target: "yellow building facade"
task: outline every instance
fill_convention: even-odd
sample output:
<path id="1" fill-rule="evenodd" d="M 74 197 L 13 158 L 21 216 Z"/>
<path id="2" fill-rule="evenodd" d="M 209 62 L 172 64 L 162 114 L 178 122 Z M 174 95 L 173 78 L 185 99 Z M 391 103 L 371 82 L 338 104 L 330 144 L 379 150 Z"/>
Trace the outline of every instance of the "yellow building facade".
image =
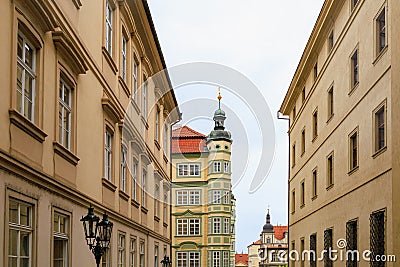
<path id="1" fill-rule="evenodd" d="M 182 267 L 190 266 L 197 267 L 207 266 L 212 267 L 223 267 L 234 266 L 235 236 L 234 228 L 235 218 L 234 210 L 235 201 L 231 191 L 231 167 L 230 163 L 232 139 L 230 133 L 224 130 L 225 113 L 219 108 L 214 114 L 215 128 L 208 136 L 199 133 L 186 126 L 174 130 L 172 145 L 173 180 L 172 199 L 172 232 L 173 266 Z"/>
<path id="2" fill-rule="evenodd" d="M 285 115 L 289 116 L 290 167 L 289 184 L 289 249 L 300 253 L 305 250 L 316 251 L 316 260 L 292 260 L 289 266 L 397 266 L 392 256 L 399 256 L 399 228 L 398 159 L 398 138 L 395 132 L 399 123 L 397 114 L 399 93 L 398 69 L 399 47 L 398 41 L 400 8 L 397 1 L 387 0 L 374 1 L 362 0 L 326 0 L 305 49 L 280 110 Z M 321 257 L 321 251 L 333 249 L 345 254 L 342 260 L 327 256 Z M 352 257 L 346 258 L 346 252 L 357 249 L 360 257 L 359 262 Z M 365 251 L 371 252 L 365 259 L 362 255 Z"/>
<path id="3" fill-rule="evenodd" d="M 85 241 L 81 219 L 86 214 L 89 204 L 93 204 L 97 216 L 106 211 L 114 225 L 110 248 L 102 258 L 101 266 L 158 266 L 164 254 L 170 255 L 171 232 L 169 199 L 170 195 L 170 124 L 179 118 L 175 96 L 168 86 L 168 77 L 164 76 L 166 87 L 156 85 L 147 79 L 166 67 L 146 1 L 120 0 L 98 0 L 94 1 L 66 0 L 43 1 L 1 0 L 0 19 L 2 26 L 2 36 L 0 48 L 1 91 L 0 110 L 0 213 L 4 215 L 0 220 L 0 266 L 40 267 L 53 266 L 95 266 L 94 258 Z M 129 104 L 135 109 L 129 118 L 124 114 Z M 130 138 L 123 138 L 123 129 L 128 130 Z"/>

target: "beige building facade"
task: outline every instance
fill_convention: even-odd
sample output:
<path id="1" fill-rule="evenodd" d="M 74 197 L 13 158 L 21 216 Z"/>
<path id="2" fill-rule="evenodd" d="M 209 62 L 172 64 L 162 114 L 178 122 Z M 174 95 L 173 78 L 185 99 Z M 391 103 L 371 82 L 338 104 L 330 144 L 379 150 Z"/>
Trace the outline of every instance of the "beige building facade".
<path id="1" fill-rule="evenodd" d="M 5 215 L 0 220 L 0 266 L 56 267 L 95 266 L 94 257 L 86 244 L 81 219 L 86 214 L 89 204 L 93 204 L 97 216 L 106 211 L 114 225 L 111 241 L 111 247 L 103 257 L 101 266 L 158 266 L 164 254 L 170 255 L 171 232 L 169 199 L 170 195 L 170 124 L 179 119 L 176 100 L 165 75 L 159 83 L 150 82 L 149 78 L 166 67 L 146 1 L 120 0 L 83 1 L 79 0 L 59 0 L 49 1 L 1 0 L 0 19 L 3 28 L 0 49 L 1 93 L 0 110 L 0 213 Z M 134 110 L 129 117 L 124 114 L 129 104 Z"/>
<path id="2" fill-rule="evenodd" d="M 400 51 L 398 41 L 400 8 L 397 1 L 387 0 L 372 1 L 364 0 L 326 0 L 305 49 L 280 110 L 285 115 L 289 116 L 290 163 L 289 188 L 289 249 L 301 252 L 305 250 L 315 251 L 319 259 L 323 250 L 334 249 L 345 254 L 343 260 L 328 257 L 326 252 L 323 259 L 290 261 L 290 266 L 397 266 L 392 255 L 399 256 L 399 201 L 397 173 L 399 169 L 398 158 L 398 138 L 395 132 L 400 121 L 397 115 L 399 92 L 398 64 Z M 345 257 L 348 250 L 359 250 L 360 262 Z M 371 250 L 370 259 L 363 259 L 362 252 Z M 338 242 L 341 238 L 347 242 Z"/>

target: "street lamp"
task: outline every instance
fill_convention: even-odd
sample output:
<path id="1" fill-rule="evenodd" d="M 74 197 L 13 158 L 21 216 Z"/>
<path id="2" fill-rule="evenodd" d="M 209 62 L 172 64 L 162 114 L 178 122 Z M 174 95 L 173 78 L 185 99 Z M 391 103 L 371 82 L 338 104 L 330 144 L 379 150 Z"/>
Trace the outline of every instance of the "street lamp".
<path id="1" fill-rule="evenodd" d="M 113 227 L 113 223 L 109 221 L 106 213 L 104 213 L 102 221 L 100 221 L 100 218 L 94 214 L 94 209 L 91 204 L 88 210 L 88 214 L 79 221 L 83 222 L 85 237 L 87 244 L 94 255 L 96 260 L 97 267 L 100 265 L 101 258 L 105 251 L 109 246 Z"/>
<path id="2" fill-rule="evenodd" d="M 171 265 L 172 263 L 168 256 L 166 256 L 166 254 L 161 262 L 163 267 L 170 267 L 173 265 Z"/>

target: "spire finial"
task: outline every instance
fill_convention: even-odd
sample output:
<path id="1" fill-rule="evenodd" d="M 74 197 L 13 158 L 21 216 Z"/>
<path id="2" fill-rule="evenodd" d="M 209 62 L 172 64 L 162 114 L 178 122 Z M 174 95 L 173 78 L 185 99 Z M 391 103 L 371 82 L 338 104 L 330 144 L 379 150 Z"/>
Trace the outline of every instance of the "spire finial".
<path id="1" fill-rule="evenodd" d="M 268 206 L 266 219 L 266 223 L 269 224 L 270 222 L 270 207 Z"/>
<path id="2" fill-rule="evenodd" d="M 217 97 L 219 101 L 219 110 L 221 106 L 220 105 L 220 104 L 222 97 L 220 93 L 220 89 L 221 89 L 219 85 L 218 90 L 218 97 Z"/>

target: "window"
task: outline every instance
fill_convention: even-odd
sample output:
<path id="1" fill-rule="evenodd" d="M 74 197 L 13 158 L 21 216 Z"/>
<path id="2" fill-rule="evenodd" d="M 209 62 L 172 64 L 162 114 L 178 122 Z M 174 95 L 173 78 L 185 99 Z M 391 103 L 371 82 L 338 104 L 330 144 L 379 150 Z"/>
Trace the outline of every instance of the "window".
<path id="1" fill-rule="evenodd" d="M 200 267 L 200 252 L 177 252 L 177 266 L 180 267 Z"/>
<path id="2" fill-rule="evenodd" d="M 32 214 L 33 210 L 31 205 L 9 198 L 9 234 L 8 257 L 8 266 L 12 267 L 23 266 L 32 266 L 32 241 L 33 235 Z"/>
<path id="3" fill-rule="evenodd" d="M 296 111 L 296 106 L 294 106 L 293 109 L 292 114 L 293 112 L 293 122 L 296 118 L 296 114 L 297 116 Z"/>
<path id="4" fill-rule="evenodd" d="M 111 56 L 112 54 L 112 46 L 113 32 L 112 34 L 113 28 L 113 12 L 112 8 L 109 3 L 109 1 L 106 1 L 106 20 L 105 24 L 106 32 L 106 41 L 105 48 L 108 52 Z"/>
<path id="5" fill-rule="evenodd" d="M 125 267 L 125 234 L 119 233 L 118 236 L 118 267 Z"/>
<path id="6" fill-rule="evenodd" d="M 224 234 L 229 234 L 230 230 L 230 219 L 228 218 L 224 218 Z"/>
<path id="7" fill-rule="evenodd" d="M 315 170 L 317 169 L 313 170 L 312 175 L 312 186 L 313 184 L 312 191 L 312 196 L 314 199 L 317 195 L 317 170 Z"/>
<path id="8" fill-rule="evenodd" d="M 221 171 L 221 162 L 214 162 L 213 165 L 213 172 L 216 173 L 220 173 Z"/>
<path id="9" fill-rule="evenodd" d="M 333 161 L 333 154 L 332 154 L 328 156 L 327 161 L 327 188 L 333 186 L 334 182 Z"/>
<path id="10" fill-rule="evenodd" d="M 230 195 L 231 195 L 229 191 L 225 191 L 227 192 L 223 193 L 223 203 L 226 204 L 231 204 L 230 201 Z"/>
<path id="11" fill-rule="evenodd" d="M 305 152 L 305 129 L 303 129 L 301 133 L 301 154 L 302 156 Z"/>
<path id="12" fill-rule="evenodd" d="M 221 190 L 212 190 L 211 192 L 212 200 L 211 198 L 212 202 L 210 203 L 215 204 L 221 204 Z"/>
<path id="13" fill-rule="evenodd" d="M 223 265 L 221 266 L 225 267 L 228 267 L 229 265 L 229 251 L 223 251 Z"/>
<path id="14" fill-rule="evenodd" d="M 328 91 L 328 121 L 334 114 L 334 90 L 333 85 Z"/>
<path id="15" fill-rule="evenodd" d="M 142 177 L 142 206 L 146 207 L 146 185 L 147 175 L 145 170 L 143 170 Z"/>
<path id="16" fill-rule="evenodd" d="M 158 107 L 157 108 L 156 112 L 155 125 L 155 139 L 158 143 L 159 142 L 160 134 L 160 111 Z"/>
<path id="17" fill-rule="evenodd" d="M 126 189 L 126 185 L 127 169 L 127 150 L 126 146 L 122 145 L 121 144 L 121 149 L 120 170 L 120 190 L 124 191 L 125 193 Z"/>
<path id="18" fill-rule="evenodd" d="M 181 163 L 183 164 L 178 164 L 178 176 L 200 176 L 200 163 Z"/>
<path id="19" fill-rule="evenodd" d="M 314 70 L 313 68 L 314 72 L 314 82 L 315 82 L 318 76 L 318 63 L 316 62 L 314 66 Z"/>
<path id="20" fill-rule="evenodd" d="M 130 243 L 129 260 L 129 267 L 136 267 L 136 238 L 132 238 L 130 239 Z"/>
<path id="21" fill-rule="evenodd" d="M 292 213 L 295 213 L 295 190 L 292 191 L 291 207 Z"/>
<path id="22" fill-rule="evenodd" d="M 359 82 L 359 63 L 358 54 L 358 50 L 356 50 L 351 57 L 351 63 L 352 83 L 352 87 L 355 87 Z"/>
<path id="23" fill-rule="evenodd" d="M 111 267 L 111 259 L 110 254 L 111 256 L 110 249 L 111 248 L 106 248 L 103 255 L 102 254 L 101 261 L 101 266 L 104 267 Z"/>
<path id="24" fill-rule="evenodd" d="M 294 143 L 292 146 L 292 167 L 294 167 L 296 163 L 296 146 Z"/>
<path id="25" fill-rule="evenodd" d="M 303 237 L 300 241 L 300 255 L 304 255 L 303 254 L 305 247 L 305 241 Z M 304 264 L 305 260 L 302 256 L 301 258 L 301 262 L 300 263 L 301 267 L 304 267 Z"/>
<path id="26" fill-rule="evenodd" d="M 383 51 L 383 50 L 386 46 L 386 25 L 385 8 L 384 8 L 379 15 L 376 20 L 377 34 L 377 54 L 378 54 Z"/>
<path id="27" fill-rule="evenodd" d="M 314 111 L 312 118 L 313 128 L 313 141 L 318 135 L 318 111 L 316 111 L 318 110 Z"/>
<path id="28" fill-rule="evenodd" d="M 133 158 L 132 170 L 132 198 L 133 200 L 137 200 L 137 178 L 138 172 L 137 174 L 138 166 L 137 159 Z"/>
<path id="29" fill-rule="evenodd" d="M 220 260 L 221 259 L 220 255 L 220 251 L 213 251 L 213 267 L 221 267 Z"/>
<path id="30" fill-rule="evenodd" d="M 28 119 L 33 122 L 34 120 L 35 102 L 35 98 L 36 90 L 35 92 L 36 76 L 36 50 L 34 47 L 24 35 L 21 31 L 18 31 L 17 58 L 17 95 L 16 102 L 17 110 Z"/>
<path id="31" fill-rule="evenodd" d="M 329 253 L 324 253 L 324 267 L 332 267 L 333 265 L 332 257 L 329 257 L 330 254 L 331 256 L 331 252 L 333 248 L 333 244 L 332 229 L 328 229 L 324 231 L 324 250 L 328 252 Z"/>
<path id="32" fill-rule="evenodd" d="M 177 219 L 177 235 L 180 236 L 191 236 L 200 235 L 200 219 Z"/>
<path id="33" fill-rule="evenodd" d="M 60 144 L 64 146 L 65 148 L 70 149 L 71 147 L 71 124 L 72 102 L 72 89 L 66 83 L 63 79 L 60 79 L 59 98 L 59 140 Z"/>
<path id="34" fill-rule="evenodd" d="M 334 34 L 333 30 L 332 30 L 328 38 L 328 49 L 329 53 L 333 48 L 334 44 Z"/>
<path id="35" fill-rule="evenodd" d="M 134 56 L 133 60 L 132 73 L 132 89 L 133 99 L 136 103 L 137 101 L 137 95 L 138 77 L 138 64 L 136 59 Z"/>
<path id="36" fill-rule="evenodd" d="M 381 105 L 375 113 L 374 120 L 375 118 L 375 152 L 379 151 L 385 147 L 386 145 L 386 133 L 385 135 L 386 129 L 385 127 L 386 115 L 385 105 Z"/>
<path id="37" fill-rule="evenodd" d="M 201 191 L 199 190 L 178 190 L 177 193 L 177 205 L 200 205 L 200 197 Z"/>
<path id="38" fill-rule="evenodd" d="M 154 252 L 154 267 L 158 267 L 158 260 L 159 262 L 158 257 L 158 253 L 159 249 L 158 245 L 155 245 Z"/>
<path id="39" fill-rule="evenodd" d="M 224 173 L 230 173 L 230 162 L 224 162 Z"/>
<path id="40" fill-rule="evenodd" d="M 382 261 L 372 261 L 372 259 L 376 259 L 381 258 L 385 255 L 385 213 L 384 211 L 380 211 L 374 213 L 370 215 L 370 249 L 371 253 L 370 258 L 371 259 L 370 266 L 373 267 L 384 267 L 386 262 Z"/>
<path id="41" fill-rule="evenodd" d="M 310 251 L 311 255 L 310 260 L 310 267 L 316 267 L 316 253 L 317 253 L 316 249 L 317 241 L 316 234 L 312 234 L 310 237 Z"/>
<path id="42" fill-rule="evenodd" d="M 300 191 L 301 197 L 301 206 L 304 206 L 305 204 L 305 181 L 302 181 L 301 184 L 301 193 Z"/>
<path id="43" fill-rule="evenodd" d="M 352 253 L 353 252 L 357 250 L 357 221 L 350 221 L 346 223 L 346 237 L 347 245 L 346 249 L 347 253 L 346 252 L 347 257 L 346 262 L 346 267 L 357 267 L 358 258 L 357 255 Z"/>
<path id="44" fill-rule="evenodd" d="M 69 266 L 68 262 L 69 258 L 69 217 L 61 214 L 57 212 L 54 212 L 53 219 L 53 267 L 65 267 Z"/>
<path id="45" fill-rule="evenodd" d="M 163 150 L 165 155 L 168 155 L 168 129 L 167 125 L 164 125 L 163 128 Z"/>
<path id="46" fill-rule="evenodd" d="M 358 167 L 358 132 L 356 131 L 350 135 L 349 145 L 350 151 L 349 150 L 350 156 L 350 170 L 352 170 Z"/>
<path id="47" fill-rule="evenodd" d="M 142 88 L 142 115 L 145 120 L 147 119 L 147 88 L 148 84 L 147 77 L 145 76 L 143 76 L 143 80 L 144 82 Z"/>
<path id="48" fill-rule="evenodd" d="M 291 250 L 294 251 L 295 251 L 295 241 L 292 241 L 291 244 Z M 293 258 L 293 261 L 291 258 L 291 265 L 292 267 L 296 266 L 296 262 Z"/>
<path id="49" fill-rule="evenodd" d="M 168 212 L 167 208 L 168 198 L 167 193 L 164 193 L 163 211 L 163 222 L 166 223 L 167 223 L 168 216 Z"/>
<path id="50" fill-rule="evenodd" d="M 217 217 L 216 218 L 212 218 L 213 228 L 213 234 L 220 234 L 221 232 L 221 218 Z"/>
<path id="51" fill-rule="evenodd" d="M 104 168 L 105 178 L 110 181 L 112 180 L 112 148 L 113 136 L 111 132 L 107 129 L 105 133 L 105 164 Z"/>
<path id="52" fill-rule="evenodd" d="M 141 241 L 139 247 L 139 254 L 140 252 L 139 259 L 139 267 L 145 267 L 145 245 L 144 241 Z"/>
<path id="53" fill-rule="evenodd" d="M 359 0 L 351 0 L 351 4 L 352 10 L 355 8 L 358 3 Z"/>
<path id="54" fill-rule="evenodd" d="M 127 75 L 126 77 L 127 69 L 127 40 L 123 34 L 122 35 L 122 40 L 121 57 L 122 61 L 121 74 L 123 81 L 126 82 Z"/>
<path id="55" fill-rule="evenodd" d="M 155 216 L 159 217 L 159 205 L 160 191 L 160 187 L 157 183 L 155 186 L 155 194 L 154 203 L 155 209 L 154 207 L 155 212 Z"/>
<path id="56" fill-rule="evenodd" d="M 306 97 L 306 90 L 305 86 L 302 90 L 302 104 L 304 104 Z"/>

